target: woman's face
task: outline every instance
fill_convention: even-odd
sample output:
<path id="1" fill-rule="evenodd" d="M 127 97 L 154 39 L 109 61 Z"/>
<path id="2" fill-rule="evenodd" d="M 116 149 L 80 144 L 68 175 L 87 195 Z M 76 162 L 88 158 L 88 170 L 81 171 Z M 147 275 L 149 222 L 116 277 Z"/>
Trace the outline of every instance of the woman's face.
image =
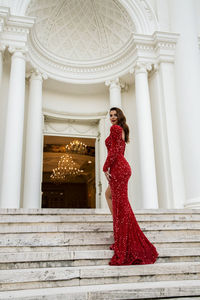
<path id="1" fill-rule="evenodd" d="M 116 110 L 112 110 L 111 112 L 110 110 L 110 120 L 112 124 L 113 126 L 113 124 L 117 124 L 118 123 L 118 119 Z"/>

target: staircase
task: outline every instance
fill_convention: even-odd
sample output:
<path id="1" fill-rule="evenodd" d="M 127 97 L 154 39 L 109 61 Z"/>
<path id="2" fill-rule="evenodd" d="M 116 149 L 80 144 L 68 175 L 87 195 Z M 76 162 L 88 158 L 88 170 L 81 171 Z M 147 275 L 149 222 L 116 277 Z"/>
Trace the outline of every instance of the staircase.
<path id="1" fill-rule="evenodd" d="M 108 263 L 113 254 L 109 247 L 113 242 L 112 215 L 106 210 L 92 209 L 0 209 L 0 299 L 53 300 L 61 299 L 78 300 L 155 299 L 200 299 L 200 210 L 196 209 L 162 210 L 138 210 L 134 211 L 136 217 L 143 232 L 156 247 L 159 253 L 159 257 L 155 264 L 145 265 L 117 266 L 109 266 Z"/>

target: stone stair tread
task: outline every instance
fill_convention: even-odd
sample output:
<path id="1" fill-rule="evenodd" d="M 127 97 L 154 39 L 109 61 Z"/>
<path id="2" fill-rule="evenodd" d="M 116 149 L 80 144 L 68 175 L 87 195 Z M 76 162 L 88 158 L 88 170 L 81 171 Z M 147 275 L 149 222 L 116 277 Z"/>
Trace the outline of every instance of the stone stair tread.
<path id="1" fill-rule="evenodd" d="M 53 223 L 31 223 L 16 223 L 2 224 L 1 222 L 0 229 L 0 233 L 25 233 L 29 232 L 30 233 L 49 232 L 47 233 L 54 232 L 97 232 L 95 233 L 102 232 L 109 232 L 113 231 L 113 224 L 108 222 L 102 223 L 97 222 L 93 223 Z M 143 231 L 158 231 L 183 230 L 200 230 L 200 221 L 198 222 L 191 222 L 193 223 L 186 222 L 184 223 L 180 222 L 172 223 L 168 222 L 168 224 L 164 223 L 156 223 L 150 222 L 146 224 L 139 222 L 140 226 Z"/>
<path id="2" fill-rule="evenodd" d="M 38 298 L 36 300 L 42 299 L 47 300 L 55 300 L 58 295 L 59 300 L 101 300 L 131 299 L 141 299 L 145 297 L 146 299 L 151 298 L 155 298 L 160 299 L 164 297 L 170 297 L 187 296 L 191 296 L 200 295 L 200 280 L 182 280 L 180 281 L 163 281 L 139 283 L 104 284 L 102 285 L 80 286 L 64 287 L 45 288 L 39 289 L 35 289 L 12 291 L 6 291 L 0 293 L 0 298 L 5 300 L 10 299 L 25 299 L 29 300 Z"/>
<path id="3" fill-rule="evenodd" d="M 154 263 L 156 264 L 136 265 L 112 266 L 108 265 L 88 266 L 66 267 L 42 268 L 16 269 L 13 273 L 13 270 L 0 270 L 0 283 L 2 284 L 6 283 L 25 282 L 34 281 L 69 280 L 75 278 L 93 278 L 108 277 L 123 277 L 141 275 L 170 274 L 191 273 L 200 273 L 200 262 L 184 262 L 164 263 Z"/>
<path id="4" fill-rule="evenodd" d="M 92 214 L 98 215 L 99 214 L 111 215 L 109 209 L 75 209 L 53 209 L 39 208 L 41 209 L 19 208 L 16 209 L 12 208 L 1 208 L 0 211 L 0 215 L 11 214 L 29 214 L 27 215 L 35 214 L 39 215 L 40 214 L 44 214 L 49 215 L 47 214 L 58 215 L 56 214 L 63 215 L 80 214 L 82 215 L 87 214 L 91 215 Z M 133 210 L 136 215 L 145 214 L 145 215 L 154 214 L 158 215 L 161 214 L 165 215 L 166 214 L 176 214 L 180 215 L 181 214 L 185 215 L 186 214 L 200 214 L 200 209 L 169 209 L 134 209 L 134 207 L 133 206 Z"/>
<path id="5" fill-rule="evenodd" d="M 28 262 L 39 261 L 60 260 L 64 260 L 87 259 L 106 259 L 111 258 L 113 254 L 112 250 L 75 250 L 70 251 L 45 251 L 47 252 L 41 251 L 42 252 L 36 251 L 14 252 L 9 253 L 5 252 L 0 253 L 0 263 L 11 262 Z M 160 257 L 165 256 L 170 256 L 168 257 L 177 256 L 200 256 L 200 248 L 193 248 L 190 247 L 186 248 L 157 248 Z"/>
<path id="6" fill-rule="evenodd" d="M 60 251 L 64 252 L 71 251 L 88 251 L 93 250 L 95 251 L 100 250 L 104 250 L 104 251 L 109 249 L 110 243 L 105 243 L 107 244 L 90 245 L 71 245 L 51 246 L 20 246 L 22 245 L 16 246 L 0 246 L 0 253 L 15 253 L 26 252 L 24 253 L 33 252 L 51 252 Z M 166 249 L 166 252 L 167 250 L 172 248 L 181 249 L 190 247 L 190 249 L 200 249 L 200 242 L 177 242 L 179 243 L 171 242 L 162 242 L 160 243 L 155 243 L 153 244 L 157 247 L 155 248 Z"/>
<path id="7" fill-rule="evenodd" d="M 0 233 L 0 247 L 11 246 L 59 246 L 82 245 L 110 245 L 113 241 L 113 232 L 98 232 L 98 234 L 95 232 L 57 232 L 47 233 L 43 232 L 33 233 L 27 232 L 29 233 L 14 233 L 4 234 Z M 200 242 L 200 233 L 198 230 L 184 231 L 172 230 L 174 231 L 161 231 L 153 231 L 145 232 L 148 239 L 153 243 L 171 243 L 196 242 L 194 243 Z"/>
<path id="8" fill-rule="evenodd" d="M 111 214 L 82 214 L 62 215 L 54 214 L 56 215 L 50 214 L 29 214 L 31 215 L 25 214 L 1 214 L 0 223 L 2 224 L 9 223 L 7 224 L 18 223 L 57 223 L 61 223 L 65 222 L 66 223 L 70 222 L 74 224 L 80 222 L 85 223 L 89 222 L 94 224 L 98 222 L 104 223 L 112 223 L 112 218 Z M 141 214 L 134 214 L 139 222 L 155 222 L 160 223 L 164 222 L 168 223 L 172 221 L 173 222 L 192 222 L 190 223 L 196 222 L 200 222 L 200 214 L 147 214 L 149 215 Z"/>

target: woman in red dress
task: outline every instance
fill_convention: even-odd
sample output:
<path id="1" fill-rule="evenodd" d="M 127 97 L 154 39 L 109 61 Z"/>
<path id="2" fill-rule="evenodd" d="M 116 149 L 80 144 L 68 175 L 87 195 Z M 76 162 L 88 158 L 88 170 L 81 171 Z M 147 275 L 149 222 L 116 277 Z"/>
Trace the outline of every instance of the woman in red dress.
<path id="1" fill-rule="evenodd" d="M 112 124 L 110 131 L 110 135 L 106 138 L 105 143 L 108 153 L 103 169 L 109 184 L 105 194 L 111 212 L 113 216 L 113 222 L 114 242 L 110 247 L 114 252 L 113 256 L 109 262 L 109 265 L 121 265 L 144 264 L 151 264 L 155 262 L 159 254 L 154 246 L 143 233 L 136 219 L 128 199 L 128 181 L 131 175 L 131 168 L 124 156 L 126 143 L 129 143 L 129 128 L 126 123 L 126 119 L 121 109 L 113 106 L 110 110 L 110 120 Z"/>

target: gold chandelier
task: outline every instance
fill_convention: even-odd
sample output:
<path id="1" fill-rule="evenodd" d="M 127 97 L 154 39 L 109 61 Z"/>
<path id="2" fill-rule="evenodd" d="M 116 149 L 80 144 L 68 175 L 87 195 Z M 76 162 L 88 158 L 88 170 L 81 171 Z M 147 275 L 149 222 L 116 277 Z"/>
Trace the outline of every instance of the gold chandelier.
<path id="1" fill-rule="evenodd" d="M 82 154 L 85 154 L 87 149 L 87 145 L 82 142 L 81 142 L 78 140 L 73 140 L 73 141 L 66 145 L 66 152 L 70 152 Z"/>
<path id="2" fill-rule="evenodd" d="M 68 181 L 71 177 L 79 175 L 85 171 L 80 169 L 79 168 L 78 164 L 74 162 L 72 156 L 68 155 L 70 154 L 65 154 L 63 155 L 62 155 L 60 160 L 59 160 L 57 168 L 54 168 L 52 173 L 50 176 L 51 180 L 57 182 L 64 182 Z"/>

